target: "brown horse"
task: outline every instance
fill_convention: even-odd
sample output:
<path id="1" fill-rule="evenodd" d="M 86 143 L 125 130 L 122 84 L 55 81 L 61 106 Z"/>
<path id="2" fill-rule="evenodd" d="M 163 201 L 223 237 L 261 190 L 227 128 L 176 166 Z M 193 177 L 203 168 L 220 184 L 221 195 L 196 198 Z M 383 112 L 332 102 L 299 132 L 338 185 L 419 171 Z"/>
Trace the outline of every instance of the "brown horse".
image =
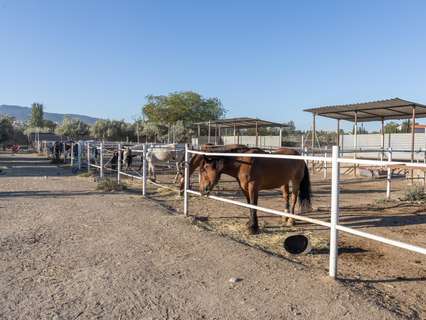
<path id="1" fill-rule="evenodd" d="M 289 184 L 292 183 L 292 199 L 291 212 L 293 215 L 295 211 L 295 207 L 298 197 L 302 211 L 311 207 L 311 188 L 308 168 L 303 160 L 291 159 L 261 158 L 247 157 L 204 156 L 200 164 L 200 192 L 204 195 L 209 194 L 218 182 L 222 173 L 235 177 L 249 204 L 257 205 L 259 191 L 277 188 L 281 188 L 286 204 L 286 209 L 289 210 Z M 249 230 L 252 234 L 258 233 L 259 229 L 256 209 L 250 209 Z M 273 154 L 280 154 L 287 155 L 289 154 L 298 155 L 298 152 L 287 148 L 282 148 L 275 151 Z M 265 153 L 263 150 L 256 148 L 250 148 L 243 153 Z M 290 217 L 287 222 L 288 225 L 294 225 L 294 220 Z M 233 150 L 229 150 L 230 153 L 237 152 Z"/>
<path id="2" fill-rule="evenodd" d="M 250 149 L 244 145 L 234 144 L 222 146 L 218 146 L 213 144 L 204 144 L 200 146 L 200 151 L 209 152 L 228 152 L 231 150 L 238 153 L 244 152 Z M 195 171 L 200 165 L 200 164 L 203 159 L 203 155 L 196 154 L 192 154 L 192 156 L 189 162 L 189 179 Z M 184 187 L 184 177 L 182 174 L 180 181 L 180 192 L 183 193 Z"/>

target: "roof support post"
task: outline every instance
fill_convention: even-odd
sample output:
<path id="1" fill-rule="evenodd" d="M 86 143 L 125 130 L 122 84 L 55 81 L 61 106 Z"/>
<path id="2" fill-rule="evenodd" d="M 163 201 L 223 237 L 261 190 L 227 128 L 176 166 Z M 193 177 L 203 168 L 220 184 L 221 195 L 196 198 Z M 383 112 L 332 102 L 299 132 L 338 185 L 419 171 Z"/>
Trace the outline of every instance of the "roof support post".
<path id="1" fill-rule="evenodd" d="M 358 116 L 357 111 L 355 111 L 354 120 L 354 134 L 353 138 L 354 138 L 353 144 L 354 152 L 354 159 L 356 159 L 357 154 L 356 150 L 357 152 L 358 143 L 357 139 L 358 131 Z M 354 164 L 354 168 L 353 171 L 355 177 L 356 175 L 356 164 Z"/>
<path id="2" fill-rule="evenodd" d="M 414 105 L 412 108 L 412 115 L 411 134 L 411 163 L 415 162 L 414 161 L 414 156 L 415 138 L 415 129 L 416 113 L 416 109 Z M 413 173 L 413 169 L 411 169 L 411 177 L 412 183 L 414 178 Z"/>
<path id="3" fill-rule="evenodd" d="M 384 157 L 385 138 L 384 125 L 384 119 L 382 116 L 381 121 L 381 161 L 383 161 Z"/>
<path id="4" fill-rule="evenodd" d="M 255 124 L 256 136 L 256 147 L 258 147 L 258 138 L 259 134 L 258 129 L 258 123 L 256 120 Z"/>
<path id="5" fill-rule="evenodd" d="M 337 128 L 336 135 L 337 139 L 336 144 L 340 149 L 340 119 L 337 119 Z"/>
<path id="6" fill-rule="evenodd" d="M 220 145 L 221 143 L 221 127 L 219 124 L 218 129 L 218 141 Z"/>
<path id="7" fill-rule="evenodd" d="M 218 140 L 217 142 L 218 130 L 218 126 L 216 123 L 214 131 L 215 135 L 215 140 L 214 138 L 215 142 L 215 145 L 217 145 Z"/>
<path id="8" fill-rule="evenodd" d="M 311 146 L 312 150 L 312 155 L 314 155 L 315 142 L 316 138 L 316 113 L 313 113 L 312 131 L 312 142 Z"/>
<path id="9" fill-rule="evenodd" d="M 237 134 L 236 129 L 236 125 L 234 122 L 233 129 L 233 140 L 234 144 L 236 144 Z"/>
<path id="10" fill-rule="evenodd" d="M 282 140 L 283 134 L 282 136 L 283 130 L 282 125 L 279 129 L 279 147 L 282 147 Z M 303 146 L 302 149 L 303 151 Z M 303 139 L 303 136 L 302 137 Z"/>

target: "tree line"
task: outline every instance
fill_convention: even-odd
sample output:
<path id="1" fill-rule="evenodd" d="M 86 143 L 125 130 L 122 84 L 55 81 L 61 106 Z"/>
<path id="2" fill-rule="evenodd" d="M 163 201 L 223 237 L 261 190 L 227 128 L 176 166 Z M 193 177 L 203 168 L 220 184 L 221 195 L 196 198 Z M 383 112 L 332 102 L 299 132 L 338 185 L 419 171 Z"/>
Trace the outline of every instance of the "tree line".
<path id="1" fill-rule="evenodd" d="M 167 95 L 150 95 L 146 97 L 146 102 L 141 110 L 141 116 L 132 122 L 127 122 L 123 120 L 114 120 L 104 119 L 96 121 L 93 125 L 89 125 L 78 119 L 65 117 L 62 123 L 56 123 L 44 118 L 43 103 L 32 103 L 31 118 L 24 123 L 19 123 L 9 116 L 0 116 L 0 144 L 12 143 L 25 144 L 29 134 L 36 132 L 51 132 L 74 140 L 92 138 L 113 141 L 152 142 L 187 142 L 194 134 L 196 129 L 194 123 L 212 121 L 223 118 L 226 114 L 226 110 L 218 98 L 205 98 L 195 92 L 187 91 L 185 92 L 174 92 Z M 398 133 L 410 132 L 411 128 L 410 120 L 406 120 L 399 124 L 393 121 L 387 123 L 385 127 L 385 133 Z M 305 135 L 308 133 L 296 129 L 294 122 L 290 121 L 283 132 L 284 139 L 296 135 Z M 278 135 L 277 128 L 260 128 L 259 135 Z M 335 132 L 324 132 L 316 133 L 321 137 L 326 137 L 324 141 L 335 141 Z M 254 129 L 242 129 L 241 135 L 255 135 Z M 368 133 L 362 125 L 358 129 L 358 133 Z M 201 127 L 201 135 L 207 135 L 207 127 Z M 232 134 L 232 129 L 229 133 L 224 129 L 223 134 Z"/>
<path id="2" fill-rule="evenodd" d="M 188 141 L 194 132 L 193 123 L 198 122 L 216 120 L 225 117 L 226 111 L 221 102 L 218 98 L 205 98 L 195 92 L 188 91 L 184 92 L 175 92 L 168 95 L 150 95 L 146 97 L 146 102 L 141 111 L 141 116 L 133 122 L 127 122 L 123 120 L 116 120 L 102 119 L 90 126 L 79 119 L 65 117 L 62 123 L 56 123 L 44 118 L 44 106 L 40 103 L 32 103 L 31 118 L 24 123 L 18 123 L 14 118 L 6 116 L 0 116 L 0 144 L 24 143 L 25 136 L 35 132 L 48 132 L 57 134 L 74 140 L 91 138 L 114 141 L 121 141 L 144 142 L 148 141 L 163 142 L 171 141 L 180 142 Z"/>

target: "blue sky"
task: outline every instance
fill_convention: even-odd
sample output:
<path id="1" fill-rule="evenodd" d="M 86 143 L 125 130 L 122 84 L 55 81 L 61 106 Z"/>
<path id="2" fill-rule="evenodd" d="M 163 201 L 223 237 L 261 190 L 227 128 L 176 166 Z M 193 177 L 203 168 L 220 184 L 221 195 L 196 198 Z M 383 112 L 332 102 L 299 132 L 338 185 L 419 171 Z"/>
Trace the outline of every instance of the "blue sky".
<path id="1" fill-rule="evenodd" d="M 0 104 L 30 105 L 34 101 L 44 102 L 46 112 L 82 113 L 93 116 L 132 120 L 138 114 L 147 94 L 166 94 L 173 91 L 194 90 L 207 97 L 219 97 L 229 111 L 227 116 L 250 116 L 276 121 L 294 120 L 299 128 L 309 128 L 311 117 L 301 109 L 316 106 L 382 99 L 396 96 L 426 104 L 426 1 L 224 1 L 96 1 L 0 0 Z M 335 127 L 335 121 L 319 120 L 318 127 L 328 129 Z"/>

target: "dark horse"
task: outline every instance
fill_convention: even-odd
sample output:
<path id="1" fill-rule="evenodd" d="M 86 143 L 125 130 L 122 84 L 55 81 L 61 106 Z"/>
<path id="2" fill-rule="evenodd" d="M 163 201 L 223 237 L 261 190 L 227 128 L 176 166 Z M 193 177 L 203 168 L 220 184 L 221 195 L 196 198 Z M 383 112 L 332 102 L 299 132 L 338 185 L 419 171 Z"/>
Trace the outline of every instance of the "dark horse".
<path id="1" fill-rule="evenodd" d="M 239 156 L 235 157 L 216 156 L 212 157 L 208 156 L 203 156 L 200 165 L 200 192 L 205 195 L 209 194 L 218 182 L 222 173 L 234 177 L 237 181 L 249 204 L 257 205 L 259 191 L 277 188 L 281 188 L 286 204 L 286 209 L 289 210 L 289 184 L 292 183 L 292 203 L 290 213 L 294 214 L 298 197 L 302 211 L 311 207 L 311 187 L 309 173 L 306 163 L 302 160 L 294 159 L 259 158 Z M 259 232 L 257 213 L 257 209 L 250 209 L 250 217 L 248 226 L 250 233 L 254 234 Z M 273 154 L 281 154 L 286 155 L 290 154 L 297 155 L 298 152 L 286 148 L 282 148 L 275 151 Z M 250 148 L 242 153 L 261 153 L 266 154 L 263 150 L 256 148 Z M 294 225 L 294 219 L 289 218 L 286 225 Z M 232 153 L 237 151 L 231 150 L 226 151 Z"/>

